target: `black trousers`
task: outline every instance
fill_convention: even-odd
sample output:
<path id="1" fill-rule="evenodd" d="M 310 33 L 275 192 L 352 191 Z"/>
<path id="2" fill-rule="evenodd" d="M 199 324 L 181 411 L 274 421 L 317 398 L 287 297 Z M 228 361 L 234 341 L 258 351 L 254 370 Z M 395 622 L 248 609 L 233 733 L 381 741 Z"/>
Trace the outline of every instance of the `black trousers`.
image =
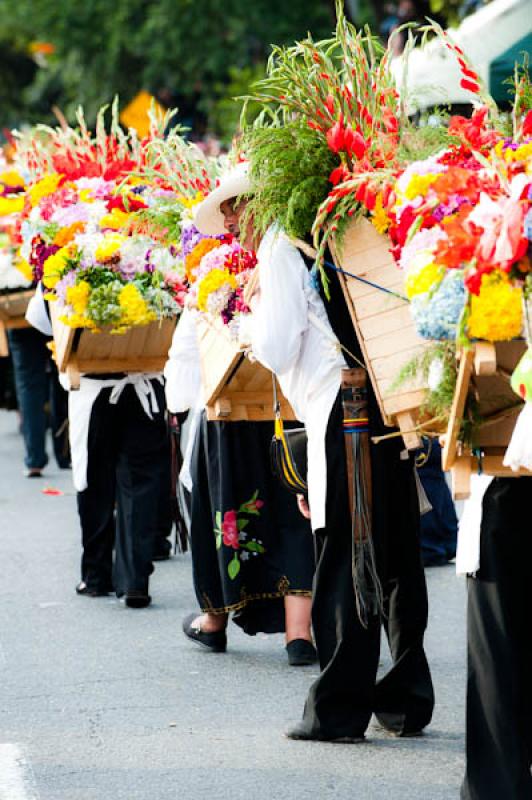
<path id="1" fill-rule="evenodd" d="M 164 388 L 155 380 L 153 384 L 159 409 L 151 419 L 146 415 L 132 386 L 126 386 L 116 405 L 109 404 L 110 388 L 103 389 L 93 405 L 88 436 L 88 488 L 78 494 L 78 510 L 81 524 L 83 553 L 81 564 L 81 577 L 90 587 L 108 591 L 113 585 L 118 597 L 130 590 L 147 590 L 149 577 L 153 570 L 152 556 L 161 516 L 161 506 L 168 494 L 160 488 L 169 486 L 169 455 L 167 429 L 164 415 L 165 407 Z M 116 549 L 113 569 L 113 544 Z M 116 509 L 116 544 L 115 539 L 115 505 Z"/>
<path id="2" fill-rule="evenodd" d="M 401 443 L 397 441 L 384 442 L 372 448 L 373 508 L 373 533 L 379 573 L 385 600 L 385 626 L 393 659 L 393 668 L 376 684 L 379 657 L 381 620 L 375 616 L 365 629 L 357 617 L 351 563 L 352 539 L 341 403 L 338 399 L 331 413 L 326 440 L 328 478 L 327 489 L 326 528 L 316 533 L 317 565 L 315 579 L 312 618 L 322 673 L 312 686 L 305 706 L 303 722 L 309 733 L 329 739 L 347 736 L 363 736 L 373 712 L 384 726 L 401 735 L 421 730 L 431 721 L 434 703 L 433 685 L 423 646 L 428 610 L 426 587 L 419 546 L 419 512 L 411 462 L 400 458 Z"/>
<path id="3" fill-rule="evenodd" d="M 529 518 L 532 478 L 495 478 L 485 493 L 482 512 L 480 568 L 476 578 L 468 578 L 468 681 L 467 686 L 466 773 L 461 794 L 462 800 L 530 800 L 532 796 L 532 636 L 530 625 L 532 614 L 532 595 L 530 589 L 532 574 L 532 535 Z"/>

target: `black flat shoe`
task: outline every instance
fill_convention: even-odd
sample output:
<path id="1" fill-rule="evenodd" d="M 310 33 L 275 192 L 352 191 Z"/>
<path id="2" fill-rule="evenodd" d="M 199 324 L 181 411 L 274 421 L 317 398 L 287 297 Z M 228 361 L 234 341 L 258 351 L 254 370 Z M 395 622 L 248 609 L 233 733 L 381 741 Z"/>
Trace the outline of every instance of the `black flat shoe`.
<path id="1" fill-rule="evenodd" d="M 225 630 L 211 633 L 203 632 L 198 624 L 194 625 L 194 621 L 200 616 L 196 612 L 189 615 L 183 620 L 182 627 L 184 633 L 186 637 L 200 645 L 214 652 L 221 653 L 225 652 L 227 647 L 227 639 Z"/>
<path id="2" fill-rule="evenodd" d="M 97 597 L 108 596 L 112 592 L 112 588 L 106 589 L 100 589 L 95 587 L 91 587 L 87 585 L 83 580 L 76 586 L 75 590 L 78 595 L 92 597 Z"/>
<path id="3" fill-rule="evenodd" d="M 304 666 L 316 664 L 318 660 L 317 652 L 312 642 L 304 639 L 294 639 L 286 645 L 288 660 L 290 666 Z"/>
<path id="4" fill-rule="evenodd" d="M 125 605 L 130 608 L 144 608 L 150 605 L 152 600 L 150 595 L 146 592 L 141 590 L 132 590 L 125 592 L 123 596 Z"/>
<path id="5" fill-rule="evenodd" d="M 357 744 L 365 742 L 365 736 L 354 736 L 328 737 L 322 734 L 310 732 L 302 723 L 300 723 L 293 728 L 288 730 L 285 734 L 286 738 L 293 740 L 308 741 L 315 741 L 342 744 Z"/>

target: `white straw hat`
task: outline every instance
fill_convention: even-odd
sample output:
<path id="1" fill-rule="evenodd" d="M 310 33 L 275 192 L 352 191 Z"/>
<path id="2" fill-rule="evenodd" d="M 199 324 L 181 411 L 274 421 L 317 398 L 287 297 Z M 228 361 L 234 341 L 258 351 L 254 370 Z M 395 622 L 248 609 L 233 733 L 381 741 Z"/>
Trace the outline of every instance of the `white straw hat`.
<path id="1" fill-rule="evenodd" d="M 221 204 L 227 200 L 248 193 L 251 189 L 251 184 L 248 173 L 249 166 L 248 162 L 242 162 L 220 177 L 219 185 L 196 207 L 194 215 L 194 223 L 202 234 L 213 236 L 226 233 L 224 225 L 224 217 L 220 209 Z"/>

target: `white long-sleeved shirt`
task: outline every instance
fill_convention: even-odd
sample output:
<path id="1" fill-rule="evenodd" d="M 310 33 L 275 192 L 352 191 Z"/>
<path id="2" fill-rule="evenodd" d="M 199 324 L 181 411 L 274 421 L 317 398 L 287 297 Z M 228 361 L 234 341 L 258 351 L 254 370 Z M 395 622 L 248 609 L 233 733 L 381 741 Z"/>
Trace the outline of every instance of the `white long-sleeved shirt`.
<path id="1" fill-rule="evenodd" d="M 196 324 L 196 314 L 189 309 L 185 309 L 175 330 L 167 362 L 164 369 L 166 398 L 168 410 L 172 413 L 191 411 L 186 426 L 186 433 L 184 447 L 183 464 L 180 474 L 180 480 L 188 490 L 192 491 L 192 479 L 190 471 L 194 442 L 204 406 L 201 379 L 200 355 Z"/>
<path id="2" fill-rule="evenodd" d="M 341 385 L 341 371 L 346 365 L 331 327 L 322 301 L 312 282 L 306 265 L 297 248 L 274 228 L 269 228 L 257 251 L 260 292 L 249 321 L 247 331 L 251 338 L 252 351 L 257 359 L 276 374 L 283 392 L 293 409 L 297 418 L 304 422 L 308 438 L 308 487 L 312 526 L 316 530 L 325 526 L 325 514 L 327 471 L 325 445 L 326 431 L 331 410 Z"/>

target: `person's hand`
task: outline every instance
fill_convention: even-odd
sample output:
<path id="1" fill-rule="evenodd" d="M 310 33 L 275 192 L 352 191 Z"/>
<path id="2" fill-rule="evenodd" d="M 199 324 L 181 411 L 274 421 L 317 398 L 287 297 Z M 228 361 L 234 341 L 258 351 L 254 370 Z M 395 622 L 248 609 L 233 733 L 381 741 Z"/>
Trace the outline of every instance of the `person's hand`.
<path id="1" fill-rule="evenodd" d="M 309 506 L 307 500 L 304 495 L 298 493 L 297 497 L 297 501 L 298 509 L 305 519 L 310 520 L 311 516 Z"/>

